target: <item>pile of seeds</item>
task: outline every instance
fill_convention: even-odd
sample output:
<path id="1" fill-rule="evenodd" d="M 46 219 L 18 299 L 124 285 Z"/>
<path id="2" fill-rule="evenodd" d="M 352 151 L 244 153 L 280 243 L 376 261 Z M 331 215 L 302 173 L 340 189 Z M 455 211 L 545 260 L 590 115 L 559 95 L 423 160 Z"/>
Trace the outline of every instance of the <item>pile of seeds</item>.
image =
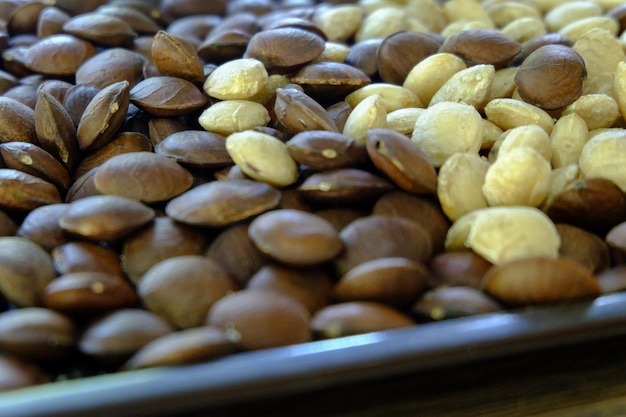
<path id="1" fill-rule="evenodd" d="M 301 0 L 163 0 L 158 6 L 135 0 L 0 0 L 0 391 L 56 380 L 144 367 L 195 363 L 234 353 L 416 325 L 424 322 L 498 311 L 509 308 L 589 298 L 625 289 L 626 211 L 626 7 L 617 0 L 363 0 L 352 2 Z"/>

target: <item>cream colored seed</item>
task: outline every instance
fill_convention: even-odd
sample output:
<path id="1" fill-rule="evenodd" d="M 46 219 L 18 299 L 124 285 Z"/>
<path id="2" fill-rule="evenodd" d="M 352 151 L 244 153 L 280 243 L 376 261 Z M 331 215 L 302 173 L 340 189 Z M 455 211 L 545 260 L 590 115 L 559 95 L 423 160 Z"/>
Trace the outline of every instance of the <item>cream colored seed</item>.
<path id="1" fill-rule="evenodd" d="M 485 103 L 497 98 L 509 98 L 511 97 L 516 86 L 514 79 L 517 72 L 517 67 L 501 68 L 495 72 L 494 78 L 489 88 Z"/>
<path id="2" fill-rule="evenodd" d="M 626 119 L 626 62 L 620 62 L 616 67 L 614 78 L 614 89 L 613 93 L 621 115 L 622 115 L 622 118 Z"/>
<path id="3" fill-rule="evenodd" d="M 280 74 L 274 74 L 269 76 L 266 85 L 264 89 L 255 95 L 247 99 L 260 104 L 264 104 L 275 95 L 277 89 L 289 84 L 290 80 L 287 76 Z"/>
<path id="4" fill-rule="evenodd" d="M 619 26 L 616 20 L 612 18 L 603 16 L 599 16 L 595 17 L 590 17 L 577 20 L 561 29 L 558 33 L 562 34 L 574 42 L 575 42 L 584 34 L 590 30 L 595 29 L 602 29 L 608 31 L 613 36 L 617 36 L 618 32 Z"/>
<path id="5" fill-rule="evenodd" d="M 572 48 L 584 59 L 587 76 L 583 88 L 583 94 L 597 94 L 601 93 L 613 96 L 614 81 L 616 69 L 619 63 L 626 60 L 626 56 L 620 43 L 616 38 L 606 31 L 601 29 L 592 29 L 578 38 L 578 39 Z"/>
<path id="6" fill-rule="evenodd" d="M 483 127 L 483 132 L 482 139 L 481 150 L 488 150 L 492 148 L 498 139 L 503 133 L 503 130 L 492 122 L 486 119 L 482 119 Z"/>
<path id="7" fill-rule="evenodd" d="M 386 127 L 387 111 L 384 100 L 379 95 L 375 94 L 364 99 L 355 107 L 349 115 L 344 126 L 343 134 L 364 143 L 366 134 L 369 129 Z"/>
<path id="8" fill-rule="evenodd" d="M 530 18 L 540 20 L 542 16 L 541 15 L 537 8 L 523 3 L 519 3 L 512 1 L 505 2 L 494 4 L 488 7 L 484 7 L 490 18 L 496 26 L 501 28 L 517 20 L 525 18 Z"/>
<path id="9" fill-rule="evenodd" d="M 456 73 L 466 68 L 465 62 L 456 55 L 448 53 L 437 53 L 426 58 L 413 67 L 407 76 L 403 84 L 403 87 L 413 92 L 418 98 L 422 104 L 428 105 L 435 94 L 445 83 L 451 77 Z"/>
<path id="10" fill-rule="evenodd" d="M 495 70 L 493 65 L 475 65 L 457 72 L 453 75 L 446 82 L 435 94 L 432 98 L 429 105 L 433 105 L 443 102 L 455 102 L 464 103 L 473 106 L 478 109 L 482 109 L 491 84 L 495 76 Z"/>
<path id="11" fill-rule="evenodd" d="M 407 89 L 397 85 L 385 83 L 373 83 L 358 89 L 346 96 L 344 100 L 353 108 L 366 98 L 374 95 L 378 95 L 384 103 L 387 112 L 391 112 L 400 109 L 412 107 L 423 107 L 423 105 L 414 93 Z"/>
<path id="12" fill-rule="evenodd" d="M 356 43 L 369 39 L 383 39 L 394 33 L 405 30 L 409 30 L 410 24 L 405 12 L 400 7 L 386 7 L 375 10 L 365 18 L 355 36 Z"/>
<path id="13" fill-rule="evenodd" d="M 494 24 L 487 12 L 481 7 L 479 2 L 475 0 L 449 0 L 444 5 L 444 14 L 449 22 L 463 21 L 466 22 L 479 22 L 489 28 L 495 28 Z"/>
<path id="14" fill-rule="evenodd" d="M 243 58 L 227 62 L 217 67 L 207 78 L 203 86 L 204 90 L 209 96 L 222 100 L 245 100 L 261 92 L 266 87 L 269 76 L 263 64 L 259 60 L 248 58 Z"/>
<path id="15" fill-rule="evenodd" d="M 312 62 L 336 62 L 343 63 L 348 55 L 350 50 L 350 48 L 345 44 L 333 42 L 326 42 L 324 51 Z"/>
<path id="16" fill-rule="evenodd" d="M 442 7 L 436 0 L 407 0 L 404 10 L 409 16 L 418 20 L 427 28 L 429 32 L 439 33 L 446 26 L 446 18 Z"/>
<path id="17" fill-rule="evenodd" d="M 605 132 L 598 133 L 589 140 L 582 149 L 579 165 L 583 177 L 592 178 L 604 178 L 612 181 L 619 186 L 622 190 L 626 192 L 626 154 L 626 130 L 622 129 L 612 129 Z"/>
<path id="18" fill-rule="evenodd" d="M 615 99 L 605 94 L 590 94 L 582 96 L 563 110 L 562 116 L 574 113 L 578 114 L 586 123 L 589 130 L 612 127 L 620 116 L 618 105 Z"/>
<path id="19" fill-rule="evenodd" d="M 527 125 L 525 126 L 520 126 L 507 131 L 498 150 L 498 157 L 516 148 L 523 147 L 528 147 L 533 149 L 546 159 L 546 161 L 550 162 L 552 158 L 552 147 L 549 136 L 543 129 L 536 125 Z"/>
<path id="20" fill-rule="evenodd" d="M 564 166 L 552 170 L 550 189 L 548 196 L 540 208 L 545 211 L 550 207 L 550 206 L 554 200 L 565 188 L 571 182 L 579 178 L 580 174 L 580 170 L 578 164 L 572 164 Z"/>
<path id="21" fill-rule="evenodd" d="M 411 140 L 421 148 L 435 167 L 440 167 L 448 157 L 458 152 L 478 153 L 482 144 L 482 131 L 483 125 L 481 116 L 475 108 L 466 104 L 451 102 L 442 102 L 428 108 L 417 120 Z"/>
<path id="22" fill-rule="evenodd" d="M 207 131 L 225 135 L 267 125 L 270 120 L 269 112 L 263 105 L 251 101 L 241 100 L 226 100 L 214 104 L 208 108 L 200 115 L 198 120 L 200 125 Z"/>
<path id="23" fill-rule="evenodd" d="M 492 99 L 485 107 L 484 111 L 488 119 L 504 130 L 512 129 L 512 128 L 524 125 L 536 124 L 541 127 L 547 132 L 550 133 L 554 125 L 554 121 L 548 113 L 538 107 L 522 101 L 510 98 Z"/>
<path id="24" fill-rule="evenodd" d="M 522 43 L 533 38 L 544 35 L 548 32 L 542 20 L 530 17 L 526 17 L 513 21 L 501 29 L 501 32 L 510 39 L 517 42 Z"/>
<path id="25" fill-rule="evenodd" d="M 408 135 L 412 134 L 416 122 L 419 117 L 426 110 L 422 108 L 417 108 L 408 108 L 396 110 L 387 114 L 387 128 L 395 131 L 399 133 Z"/>
<path id="26" fill-rule="evenodd" d="M 456 153 L 449 157 L 441 167 L 438 174 L 437 193 L 438 199 L 444 212 L 449 219 L 453 221 L 474 210 L 487 207 L 488 204 L 482 193 L 482 187 L 489 164 L 486 160 L 477 154 L 463 153 Z"/>
<path id="27" fill-rule="evenodd" d="M 469 30 L 484 29 L 493 29 L 493 23 L 489 24 L 481 21 L 467 21 L 462 20 L 458 21 L 454 21 L 449 24 L 442 30 L 441 35 L 447 38 L 458 32 Z"/>
<path id="28" fill-rule="evenodd" d="M 584 18 L 602 16 L 602 11 L 601 7 L 594 3 L 589 1 L 572 1 L 558 6 L 549 11 L 544 17 L 545 24 L 551 32 L 556 32 L 562 29 L 566 26 L 576 21 Z"/>
<path id="29" fill-rule="evenodd" d="M 582 150 L 589 137 L 588 129 L 584 120 L 575 113 L 561 117 L 556 123 L 550 135 L 550 139 L 552 148 L 552 168 L 558 168 L 573 164 L 577 164 L 579 160 Z"/>
<path id="30" fill-rule="evenodd" d="M 344 42 L 354 35 L 362 24 L 363 18 L 363 12 L 359 6 L 353 5 L 343 5 L 330 8 L 314 16 L 314 22 L 324 33 L 330 42 Z"/>
<path id="31" fill-rule="evenodd" d="M 485 197 L 490 206 L 510 206 L 521 205 L 537 207 L 545 200 L 549 193 L 551 176 L 551 168 L 549 163 L 543 156 L 533 149 L 528 147 L 517 147 L 499 155 L 495 162 L 490 167 L 486 174 L 482 189 Z"/>
<path id="32" fill-rule="evenodd" d="M 270 135 L 256 131 L 249 130 L 229 135 L 226 139 L 226 148 L 233 161 L 245 174 L 254 179 L 278 187 L 283 187 L 294 183 L 298 178 L 298 168 L 296 163 L 291 157 L 284 142 Z"/>

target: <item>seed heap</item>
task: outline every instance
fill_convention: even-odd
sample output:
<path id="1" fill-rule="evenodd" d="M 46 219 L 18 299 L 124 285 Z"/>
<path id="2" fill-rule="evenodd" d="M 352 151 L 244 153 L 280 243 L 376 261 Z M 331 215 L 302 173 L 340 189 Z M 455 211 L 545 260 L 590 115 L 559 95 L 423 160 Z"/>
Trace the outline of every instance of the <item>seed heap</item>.
<path id="1" fill-rule="evenodd" d="M 270 348 L 524 306 L 586 298 L 626 289 L 626 163 L 626 7 L 617 0 L 570 1 L 554 0 L 364 0 L 349 2 L 302 0 L 164 0 L 157 6 L 135 0 L 60 0 L 52 1 L 0 0 L 0 391 L 103 372 L 206 361 L 240 351 Z"/>

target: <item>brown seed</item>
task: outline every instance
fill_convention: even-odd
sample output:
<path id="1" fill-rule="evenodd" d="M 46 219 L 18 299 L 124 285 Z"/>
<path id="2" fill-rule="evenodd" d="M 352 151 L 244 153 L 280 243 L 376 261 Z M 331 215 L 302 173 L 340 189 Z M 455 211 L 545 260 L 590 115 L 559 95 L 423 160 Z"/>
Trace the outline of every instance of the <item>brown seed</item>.
<path id="1" fill-rule="evenodd" d="M 195 187 L 170 201 L 165 208 L 167 214 L 174 219 L 188 224 L 215 227 L 220 227 L 246 219 L 272 209 L 280 203 L 280 193 L 276 188 L 264 183 L 248 180 L 232 180 L 230 181 L 214 181 Z"/>
<path id="2" fill-rule="evenodd" d="M 69 240 L 69 236 L 62 230 L 58 224 L 59 220 L 68 209 L 69 205 L 61 203 L 59 204 L 50 204 L 39 207 L 31 211 L 24 219 L 17 230 L 17 234 L 22 237 L 26 238 L 39 245 L 45 250 L 49 252 L 56 247 L 65 243 Z"/>
<path id="3" fill-rule="evenodd" d="M 424 152 L 412 141 L 402 134 L 389 129 L 369 129 L 366 135 L 366 148 L 371 160 L 378 169 L 384 173 L 400 188 L 406 191 L 419 194 L 431 194 L 437 191 L 437 173 Z"/>
<path id="4" fill-rule="evenodd" d="M 35 115 L 33 109 L 18 101 L 7 97 L 0 97 L 0 142 L 9 142 L 14 141 L 27 142 L 37 144 L 37 139 L 35 127 Z"/>
<path id="5" fill-rule="evenodd" d="M 338 131 L 343 132 L 347 119 L 352 111 L 352 107 L 345 101 L 342 100 L 326 108 L 327 112 L 337 127 Z"/>
<path id="6" fill-rule="evenodd" d="M 233 164 L 232 160 L 226 149 L 224 136 L 211 132 L 196 130 L 185 130 L 172 133 L 155 145 L 155 153 L 162 155 L 184 165 L 188 165 L 203 168 L 217 168 Z"/>
<path id="7" fill-rule="evenodd" d="M 99 91 L 99 89 L 95 87 L 83 84 L 78 84 L 69 89 L 63 102 L 63 106 L 66 110 L 75 126 L 78 126 L 81 117 L 84 111 L 93 98 Z"/>
<path id="8" fill-rule="evenodd" d="M 340 278 L 335 287 L 333 293 L 334 298 L 339 302 L 356 301 L 374 301 L 401 308 L 407 306 L 414 301 L 417 297 L 426 287 L 430 271 L 422 263 L 404 258 L 392 257 L 379 258 L 364 262 L 353 268 Z"/>
<path id="9" fill-rule="evenodd" d="M 61 203 L 61 199 L 58 189 L 52 184 L 42 179 L 20 171 L 12 169 L 0 169 L 0 208 L 9 211 L 22 212 L 28 212 L 40 206 L 48 204 Z"/>
<path id="10" fill-rule="evenodd" d="M 118 276 L 97 272 L 77 272 L 60 276 L 47 286 L 42 295 L 43 306 L 66 314 L 79 316 L 97 314 L 121 308 L 128 308 L 136 306 L 139 300 L 133 287 L 126 281 Z"/>
<path id="11" fill-rule="evenodd" d="M 250 40 L 244 55 L 245 58 L 255 58 L 262 62 L 266 68 L 270 73 L 287 73 L 292 72 L 312 61 L 316 58 L 323 52 L 325 45 L 323 38 L 309 31 L 291 27 L 286 27 L 258 32 Z"/>
<path id="12" fill-rule="evenodd" d="M 117 195 L 149 203 L 168 200 L 181 194 L 192 186 L 193 178 L 191 174 L 177 163 L 166 157 L 155 153 L 147 152 L 131 152 L 114 156 L 106 161 L 99 167 L 94 176 L 94 184 L 99 193 Z"/>
<path id="13" fill-rule="evenodd" d="M 42 11 L 47 6 L 42 2 L 28 2 L 30 3 L 25 3 L 18 6 L 13 10 L 6 24 L 7 28 L 12 35 L 15 35 L 23 33 L 32 33 L 36 31 L 37 22 Z"/>
<path id="14" fill-rule="evenodd" d="M 464 251 L 447 251 L 438 254 L 431 259 L 429 266 L 432 273 L 432 279 L 431 286 L 435 287 L 442 286 L 461 286 L 482 289 L 482 280 L 487 271 L 491 268 L 492 264 L 469 249 Z"/>
<path id="15" fill-rule="evenodd" d="M 49 382 L 49 377 L 32 363 L 3 354 L 0 358 L 0 393 L 36 385 Z"/>
<path id="16" fill-rule="evenodd" d="M 361 70 L 353 66 L 344 63 L 332 62 L 316 62 L 304 66 L 298 70 L 295 74 L 290 77 L 290 82 L 302 86 L 304 92 L 315 100 L 328 103 L 340 100 L 352 92 L 362 87 L 371 83 L 370 78 Z"/>
<path id="17" fill-rule="evenodd" d="M 519 306 L 594 297 L 600 294 L 600 288 L 591 271 L 575 262 L 564 258 L 546 258 L 540 257 L 516 260 L 492 267 L 484 277 L 484 287 L 488 294 L 500 301 L 511 306 Z"/>
<path id="18" fill-rule="evenodd" d="M 29 360 L 40 361 L 54 361 L 60 359 L 69 353 L 71 348 L 75 347 L 77 329 L 73 322 L 63 314 L 47 309 L 36 307 L 29 307 L 0 313 L 0 348 L 7 353 Z"/>
<path id="19" fill-rule="evenodd" d="M 609 249 L 605 241 L 598 236 L 586 230 L 568 224 L 560 223 L 555 225 L 561 239 L 561 245 L 559 249 L 559 255 L 577 262 L 584 266 L 594 273 L 598 273 L 606 269 L 610 266 L 610 258 Z"/>
<path id="20" fill-rule="evenodd" d="M 17 234 L 18 226 L 17 224 L 9 215 L 2 211 L 0 211 L 0 236 L 13 236 Z"/>
<path id="21" fill-rule="evenodd" d="M 65 11 L 71 15 L 76 15 L 94 11 L 95 10 L 106 3 L 106 0 L 56 0 L 55 5 Z"/>
<path id="22" fill-rule="evenodd" d="M 85 61 L 97 53 L 96 48 L 90 43 L 69 34 L 57 34 L 42 39 L 30 47 L 27 51 L 24 63 L 30 70 L 47 75 L 54 76 L 66 76 L 73 75 L 82 64 Z"/>
<path id="23" fill-rule="evenodd" d="M 373 215 L 360 218 L 351 223 L 339 232 L 345 248 L 343 252 L 335 261 L 335 265 L 339 274 L 344 275 L 350 270 L 364 262 L 379 258 L 400 257 L 420 262 L 427 262 L 432 254 L 432 240 L 424 228 L 409 220 L 399 217 Z"/>
<path id="24" fill-rule="evenodd" d="M 534 51 L 522 62 L 515 75 L 515 81 L 520 95 L 524 101 L 547 110 L 560 109 L 572 103 L 582 95 L 583 85 L 587 73 L 584 60 L 573 48 L 561 45 L 552 44 L 543 46 Z"/>
<path id="25" fill-rule="evenodd" d="M 360 70 L 372 79 L 378 76 L 378 68 L 376 60 L 371 58 L 376 56 L 377 50 L 384 39 L 367 39 L 354 44 L 351 48 L 344 62 Z"/>
<path id="26" fill-rule="evenodd" d="M 81 117 L 77 130 L 77 137 L 80 150 L 94 150 L 100 148 L 109 142 L 121 127 L 123 125 L 130 102 L 130 84 L 126 81 L 120 81 L 102 89 L 94 96 L 85 109 Z"/>
<path id="27" fill-rule="evenodd" d="M 308 342 L 311 338 L 309 327 L 309 314 L 302 304 L 291 297 L 271 291 L 254 290 L 246 289 L 234 293 L 218 301 L 210 311 L 207 317 L 207 324 L 225 330 L 228 338 L 241 350 L 256 350 Z"/>
<path id="28" fill-rule="evenodd" d="M 39 143 L 43 149 L 59 160 L 67 169 L 72 170 L 76 165 L 80 156 L 78 149 L 78 145 L 75 124 L 67 110 L 64 108 L 60 101 L 45 91 L 39 91 L 37 101 L 34 110 L 34 114 L 35 130 Z M 64 188 L 67 188 L 68 184 L 64 184 Z"/>
<path id="29" fill-rule="evenodd" d="M 288 209 L 279 209 L 262 214 L 251 222 L 248 232 L 250 237 L 259 250 L 270 257 L 288 265 L 302 266 L 319 264 L 332 259 L 341 251 L 343 246 L 338 233 L 332 225 L 320 217 L 313 214 L 301 211 Z"/>
<path id="30" fill-rule="evenodd" d="M 480 64 L 491 64 L 497 69 L 505 66 L 521 51 L 521 46 L 499 31 L 490 29 L 477 29 L 473 30 L 467 30 L 458 32 L 448 37 L 440 47 L 439 52 L 445 52 L 454 54 L 462 58 L 468 66 Z"/>
<path id="31" fill-rule="evenodd" d="M 63 24 L 63 31 L 88 41 L 108 47 L 121 46 L 130 44 L 137 35 L 127 22 L 117 17 L 99 13 L 85 13 L 73 17 Z"/>
<path id="32" fill-rule="evenodd" d="M 197 86 L 186 80 L 180 78 L 163 76 L 159 76 L 146 79 L 137 84 L 130 92 L 130 98 L 133 104 L 150 114 L 161 117 L 181 116 L 192 112 L 201 108 L 207 104 L 208 99 Z"/>
<path id="33" fill-rule="evenodd" d="M 220 25 L 215 28 L 197 48 L 197 52 L 201 59 L 207 62 L 218 64 L 242 57 L 252 36 L 257 31 L 256 22 L 254 22 L 254 29 L 232 27 L 228 27 L 232 20 L 234 25 L 240 22 L 234 22 L 235 19 L 248 18 L 255 19 L 254 15 L 248 14 L 231 16 L 224 19 Z M 244 22 L 242 26 L 247 26 L 248 22 Z"/>
<path id="34" fill-rule="evenodd" d="M 151 50 L 154 62 L 161 75 L 182 78 L 194 83 L 201 83 L 205 81 L 203 65 L 193 45 L 184 38 L 175 35 L 171 35 L 164 31 L 159 31 L 155 35 Z"/>
<path id="35" fill-rule="evenodd" d="M 75 181 L 67 192 L 65 199 L 65 202 L 69 203 L 89 196 L 99 195 L 98 191 L 96 190 L 94 185 L 93 178 L 98 167 L 92 169 L 75 180 Z"/>
<path id="36" fill-rule="evenodd" d="M 110 4 L 98 7 L 97 13 L 116 17 L 127 23 L 133 31 L 139 34 L 154 34 L 159 30 L 159 26 L 155 20 L 150 15 L 126 6 L 122 3 Z"/>
<path id="37" fill-rule="evenodd" d="M 2 53 L 3 67 L 6 71 L 13 75 L 21 78 L 27 76 L 31 75 L 35 72 L 29 68 L 26 63 L 27 61 L 27 54 L 29 50 L 29 46 L 14 46 L 4 49 Z"/>
<path id="38" fill-rule="evenodd" d="M 84 157 L 74 171 L 74 177 L 77 178 L 85 174 L 92 169 L 101 165 L 108 160 L 117 155 L 134 152 L 148 152 L 152 150 L 150 139 L 143 134 L 135 132 L 121 132 L 114 137 L 109 143 L 98 149 L 94 152 Z"/>
<path id="39" fill-rule="evenodd" d="M 167 26 L 166 30 L 169 34 L 200 42 L 206 38 L 210 31 L 219 25 L 224 19 L 216 15 L 190 15 L 178 19 L 172 22 Z"/>
<path id="40" fill-rule="evenodd" d="M 325 338 L 334 338 L 380 331 L 398 328 L 410 327 L 416 324 L 411 318 L 392 307 L 380 303 L 364 301 L 354 301 L 330 305 L 318 311 L 311 319 L 311 330 L 320 337 Z"/>
<path id="41" fill-rule="evenodd" d="M 411 31 L 400 31 L 386 37 L 382 42 L 376 52 L 376 61 L 379 75 L 384 82 L 399 85 L 403 84 L 408 74 L 413 68 L 417 64 L 427 57 L 438 52 L 441 44 L 437 39 L 428 34 Z"/>
<path id="42" fill-rule="evenodd" d="M 621 222 L 626 216 L 626 201 L 621 190 L 616 184 L 609 180 L 601 178 L 582 178 L 574 181 L 566 186 L 551 203 L 546 212 L 555 223 L 567 223 L 603 235 L 607 233 L 609 229 Z"/>
<path id="43" fill-rule="evenodd" d="M 310 314 L 314 314 L 318 310 L 328 304 L 334 283 L 331 276 L 321 268 L 298 268 L 288 267 L 277 264 L 267 264 L 260 269 L 251 277 L 246 286 L 248 289 L 275 291 L 292 297 L 298 300 L 306 307 Z"/>
<path id="44" fill-rule="evenodd" d="M 35 243 L 25 238 L 12 236 L 10 237 L 0 237 L 0 291 L 8 301 L 17 306 L 30 307 L 39 305 L 40 295 L 46 285 L 56 277 L 51 256 Z"/>
<path id="45" fill-rule="evenodd" d="M 356 208 L 343 207 L 339 207 L 335 208 L 331 208 L 315 211 L 316 214 L 331 223 L 336 230 L 341 231 L 342 229 L 353 221 L 370 213 L 368 211 Z"/>
<path id="46" fill-rule="evenodd" d="M 181 132 L 187 130 L 187 127 L 182 123 L 174 119 L 166 118 L 151 118 L 148 122 L 149 135 L 151 143 L 155 146 L 170 135 L 176 133 Z"/>
<path id="47" fill-rule="evenodd" d="M 511 61 L 510 65 L 514 66 L 518 66 L 533 52 L 542 46 L 555 44 L 556 45 L 562 45 L 572 47 L 574 43 L 567 37 L 559 33 L 548 33 L 546 34 L 532 38 L 526 41 L 521 44 L 521 50 L 515 58 Z"/>
<path id="48" fill-rule="evenodd" d="M 77 69 L 75 77 L 77 85 L 87 85 L 102 89 L 116 83 L 123 81 L 128 81 L 130 89 L 144 79 L 143 69 L 147 62 L 145 58 L 138 53 L 125 49 L 116 47 L 103 50 L 86 61 Z"/>
<path id="49" fill-rule="evenodd" d="M 163 15 L 162 19 L 169 21 L 191 15 L 202 14 L 223 16 L 225 14 L 227 7 L 227 0 L 216 0 L 208 2 L 201 0 L 163 0 L 161 3 L 160 10 Z"/>
<path id="50" fill-rule="evenodd" d="M 72 202 L 69 209 L 59 222 L 63 229 L 75 235 L 92 240 L 114 241 L 124 237 L 153 220 L 155 214 L 154 210 L 135 200 L 119 196 L 107 195 L 89 196 Z"/>
<path id="51" fill-rule="evenodd" d="M 42 179 L 53 184 L 61 190 L 67 190 L 71 184 L 70 174 L 66 168 L 53 156 L 38 146 L 24 142 L 9 142 L 0 144 L 0 153 L 6 167 L 20 171 Z"/>
<path id="52" fill-rule="evenodd" d="M 116 362 L 126 360 L 144 346 L 156 339 L 170 333 L 174 330 L 167 322 L 149 311 L 138 309 L 120 309 L 101 316 L 88 325 L 81 337 L 79 343 L 80 351 L 87 355 Z"/>
<path id="53" fill-rule="evenodd" d="M 402 217 L 415 222 L 426 230 L 427 230 L 433 241 L 433 251 L 436 253 L 443 251 L 444 243 L 450 223 L 438 205 L 431 200 L 413 195 L 400 191 L 392 191 L 379 198 L 373 208 L 373 214 L 379 215 L 396 216 Z"/>
<path id="54" fill-rule="evenodd" d="M 197 255 L 170 257 L 154 265 L 141 278 L 137 286 L 137 291 L 145 307 L 149 310 L 162 317 L 177 328 L 188 328 L 202 326 L 211 307 L 220 299 L 238 289 L 235 282 L 220 264 L 206 257 Z"/>
<path id="55" fill-rule="evenodd" d="M 279 123 L 286 128 L 288 132 L 295 133 L 312 130 L 324 130 L 337 132 L 337 128 L 325 109 L 321 105 L 304 93 L 292 88 L 278 88 L 276 91 L 276 98 L 274 106 L 274 112 Z"/>
<path id="56" fill-rule="evenodd" d="M 327 204 L 355 204 L 374 201 L 379 197 L 387 192 L 392 190 L 393 186 L 387 181 L 367 171 L 353 168 L 343 168 L 315 173 L 307 178 L 297 189 L 309 200 L 316 203 Z"/>
<path id="57" fill-rule="evenodd" d="M 234 277 L 239 284 L 243 287 L 257 271 L 267 263 L 267 259 L 256 247 L 250 238 L 248 232 L 249 224 L 237 224 L 223 230 L 213 241 L 205 253 L 207 257 L 216 261 L 226 268 L 230 275 Z"/>
<path id="58" fill-rule="evenodd" d="M 363 143 L 340 133 L 323 130 L 307 130 L 297 134 L 287 141 L 287 149 L 292 158 L 298 163 L 306 166 L 311 169 L 320 171 L 351 167 L 363 165 L 367 162 L 368 158 L 366 149 Z"/>
<path id="59" fill-rule="evenodd" d="M 124 278 L 124 274 L 122 270 L 118 253 L 110 247 L 106 247 L 94 242 L 84 241 L 72 241 L 60 245 L 53 249 L 51 253 L 53 258 L 54 266 L 59 275 L 87 272 L 101 273 Z"/>
<path id="60" fill-rule="evenodd" d="M 431 289 L 422 295 L 412 308 L 412 311 L 419 316 L 433 320 L 440 320 L 496 312 L 503 310 L 501 305 L 482 291 L 471 287 L 456 286 L 452 287 L 443 287 Z"/>
<path id="61" fill-rule="evenodd" d="M 136 369 L 149 367 L 182 365 L 208 361 L 234 352 L 234 344 L 229 340 L 223 330 L 208 326 L 176 331 L 156 339 L 143 347 L 132 356 L 124 366 L 124 369 Z"/>

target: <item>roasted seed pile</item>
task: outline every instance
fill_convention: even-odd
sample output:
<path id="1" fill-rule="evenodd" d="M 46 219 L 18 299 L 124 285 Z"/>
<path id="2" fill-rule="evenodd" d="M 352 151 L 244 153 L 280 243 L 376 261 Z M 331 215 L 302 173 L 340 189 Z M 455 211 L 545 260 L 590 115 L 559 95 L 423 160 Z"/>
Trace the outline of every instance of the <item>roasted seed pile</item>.
<path id="1" fill-rule="evenodd" d="M 227 354 L 414 325 L 429 321 L 597 296 L 626 288 L 623 262 L 626 245 L 626 34 L 626 6 L 615 0 L 365 0 L 349 2 L 302 0 L 164 0 L 157 6 L 134 0 L 0 0 L 0 313 L 0 391 L 96 373 L 211 360 Z"/>

